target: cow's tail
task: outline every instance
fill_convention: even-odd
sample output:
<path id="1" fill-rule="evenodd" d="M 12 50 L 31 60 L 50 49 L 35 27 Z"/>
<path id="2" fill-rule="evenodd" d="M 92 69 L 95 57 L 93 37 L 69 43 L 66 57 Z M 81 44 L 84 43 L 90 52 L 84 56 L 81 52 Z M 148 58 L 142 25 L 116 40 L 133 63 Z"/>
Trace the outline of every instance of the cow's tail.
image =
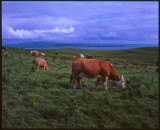
<path id="1" fill-rule="evenodd" d="M 70 77 L 70 84 L 73 78 L 73 69 Z"/>

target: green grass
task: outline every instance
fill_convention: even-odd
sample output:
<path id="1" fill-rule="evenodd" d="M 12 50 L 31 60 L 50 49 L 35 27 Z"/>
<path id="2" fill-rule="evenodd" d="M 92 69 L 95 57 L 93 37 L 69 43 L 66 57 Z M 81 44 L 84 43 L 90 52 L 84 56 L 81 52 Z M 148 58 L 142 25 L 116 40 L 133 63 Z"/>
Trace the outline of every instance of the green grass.
<path id="1" fill-rule="evenodd" d="M 46 54 L 44 58 L 46 60 L 49 67 L 49 71 L 41 71 L 37 72 L 34 62 L 37 57 L 30 55 L 30 49 L 22 49 L 24 50 L 9 47 L 7 51 L 2 50 L 2 128 L 108 128 L 106 129 L 119 128 L 123 129 L 126 128 L 159 128 L 159 100 L 158 77 L 156 62 L 158 61 L 158 47 L 151 47 L 123 50 L 91 50 L 69 49 L 49 49 L 47 50 L 39 49 L 40 52 L 44 52 Z M 96 79 L 89 79 L 83 78 L 81 81 L 83 87 L 81 90 L 77 84 L 77 89 L 73 89 L 73 85 L 69 83 L 72 63 L 72 56 L 79 54 L 90 54 L 94 55 L 96 59 L 104 60 L 108 58 L 115 59 L 111 63 L 119 74 L 123 74 L 125 79 L 126 85 L 127 86 L 125 91 L 123 91 L 118 87 L 112 83 L 108 83 L 108 91 L 105 91 L 102 81 L 98 90 L 95 90 L 95 85 Z M 60 55 L 54 55 L 57 51 Z M 33 99 L 37 104 L 33 105 Z"/>

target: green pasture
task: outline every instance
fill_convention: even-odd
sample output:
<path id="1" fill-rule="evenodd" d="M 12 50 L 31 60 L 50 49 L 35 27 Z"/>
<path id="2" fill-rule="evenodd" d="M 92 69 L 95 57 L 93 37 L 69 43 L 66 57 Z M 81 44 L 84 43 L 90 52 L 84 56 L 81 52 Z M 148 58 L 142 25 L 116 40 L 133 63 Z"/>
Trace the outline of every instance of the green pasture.
<path id="1" fill-rule="evenodd" d="M 2 128 L 107 128 L 105 129 L 119 128 L 123 129 L 127 128 L 142 129 L 159 128 L 159 80 L 158 67 L 155 63 L 159 61 L 158 56 L 158 47 L 151 47 L 122 50 L 91 50 L 69 49 L 37 49 L 46 54 L 44 57 L 38 56 L 46 60 L 49 67 L 48 71 L 41 70 L 37 71 L 34 63 L 37 57 L 30 55 L 30 49 L 21 49 L 8 47 L 8 51 L 2 50 Z M 89 79 L 83 78 L 81 81 L 83 87 L 81 90 L 76 83 L 77 88 L 73 89 L 72 83 L 69 83 L 70 79 L 72 63 L 72 56 L 77 54 L 94 55 L 96 59 L 104 60 L 109 58 L 113 59 L 112 64 L 115 69 L 119 74 L 123 74 L 126 84 L 126 88 L 124 92 L 123 90 L 112 83 L 108 83 L 108 91 L 105 91 L 102 81 L 97 90 L 95 88 L 96 79 Z M 54 54 L 58 52 L 58 55 Z"/>

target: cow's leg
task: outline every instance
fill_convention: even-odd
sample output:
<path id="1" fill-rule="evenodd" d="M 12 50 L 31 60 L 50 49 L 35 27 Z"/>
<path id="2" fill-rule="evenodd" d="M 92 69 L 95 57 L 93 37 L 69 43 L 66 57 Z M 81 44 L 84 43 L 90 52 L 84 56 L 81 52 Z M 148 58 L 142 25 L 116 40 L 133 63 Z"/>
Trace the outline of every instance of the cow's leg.
<path id="1" fill-rule="evenodd" d="M 107 81 L 109 77 L 107 77 L 103 78 L 103 79 L 105 90 L 107 90 Z"/>
<path id="2" fill-rule="evenodd" d="M 80 88 L 82 88 L 82 86 L 80 82 L 81 78 L 82 77 L 78 77 L 77 80 L 78 83 Z"/>
<path id="3" fill-rule="evenodd" d="M 73 88 L 76 88 L 76 85 L 75 85 L 77 78 L 77 77 L 74 73 L 73 82 Z"/>
<path id="4" fill-rule="evenodd" d="M 37 66 L 37 71 L 39 71 L 39 66 Z"/>
<path id="5" fill-rule="evenodd" d="M 96 89 L 98 89 L 99 81 L 100 83 L 101 78 L 98 78 L 96 82 Z"/>

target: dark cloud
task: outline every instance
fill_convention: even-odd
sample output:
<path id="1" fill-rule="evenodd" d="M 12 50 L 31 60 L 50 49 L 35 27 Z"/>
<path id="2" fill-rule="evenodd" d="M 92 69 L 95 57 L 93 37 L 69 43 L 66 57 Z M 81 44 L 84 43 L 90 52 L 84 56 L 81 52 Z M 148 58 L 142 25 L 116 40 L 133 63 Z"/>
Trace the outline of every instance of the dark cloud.
<path id="1" fill-rule="evenodd" d="M 158 2 L 127 2 L 123 1 L 119 2 L 115 1 L 111 2 L 103 1 L 49 1 L 13 1 L 15 2 L 7 1 L 2 1 L 2 38 L 28 38 L 35 39 L 49 40 L 63 42 L 92 42 L 103 42 L 112 41 L 113 43 L 118 41 L 122 43 L 122 40 L 131 41 L 139 43 L 138 41 L 154 42 L 158 43 Z M 61 29 L 65 32 L 65 29 L 69 29 L 71 27 L 75 29 L 66 33 L 54 32 L 50 31 L 41 33 L 35 32 L 35 30 L 51 30 L 56 28 Z M 31 35 L 34 33 L 35 37 Z"/>

